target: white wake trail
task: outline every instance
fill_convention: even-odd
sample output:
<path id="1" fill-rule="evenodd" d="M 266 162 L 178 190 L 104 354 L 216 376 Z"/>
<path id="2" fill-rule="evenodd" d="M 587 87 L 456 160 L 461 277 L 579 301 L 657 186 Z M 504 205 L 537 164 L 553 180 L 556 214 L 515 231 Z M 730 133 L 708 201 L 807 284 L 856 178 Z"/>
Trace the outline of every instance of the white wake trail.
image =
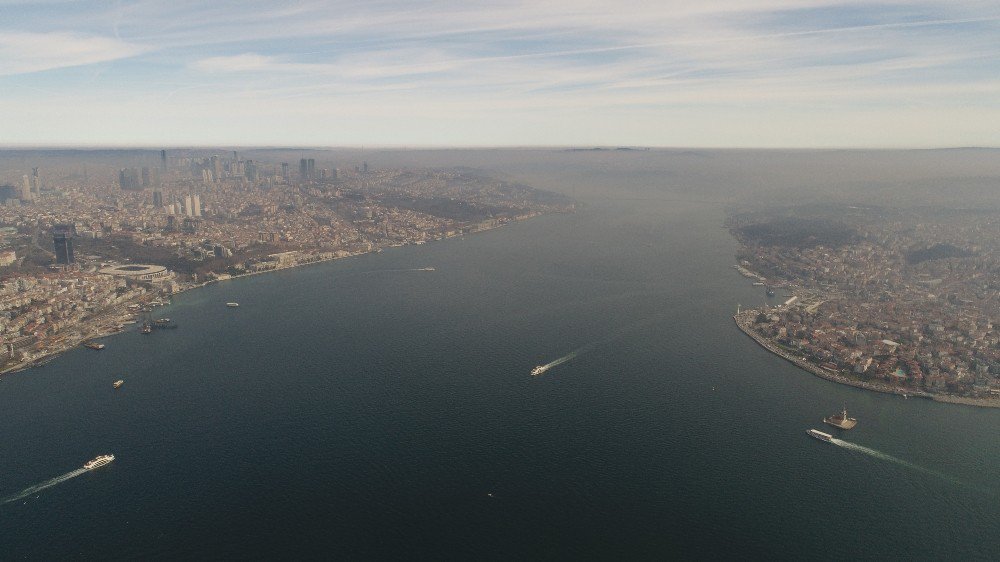
<path id="1" fill-rule="evenodd" d="M 904 467 L 948 481 L 955 484 L 966 486 L 964 482 L 949 476 L 895 457 L 877 450 L 834 438 L 830 441 L 836 445 L 846 449 L 861 453 L 883 460 L 897 464 Z"/>
<path id="2" fill-rule="evenodd" d="M 538 366 L 531 372 L 532 376 L 539 376 L 551 368 L 558 366 L 571 360 L 582 354 L 587 353 L 593 349 L 601 345 L 607 344 L 620 338 L 630 330 L 640 327 L 644 327 L 661 319 L 661 317 L 656 317 L 633 323 L 618 330 L 610 336 L 600 340 L 592 342 L 573 351 L 568 354 L 546 364 Z"/>
<path id="3" fill-rule="evenodd" d="M 576 350 L 547 364 L 543 366 L 545 370 L 555 367 L 571 360 L 575 358 L 580 352 L 580 350 Z"/>
<path id="4" fill-rule="evenodd" d="M 581 353 L 588 346 L 585 346 L 553 361 L 536 367 L 531 371 L 531 375 L 534 377 L 540 376 L 550 369 L 560 365 L 571 360 Z"/>
<path id="5" fill-rule="evenodd" d="M 79 468 L 70 472 L 43 482 L 26 488 L 16 495 L 3 499 L 2 504 L 8 503 L 22 499 L 45 489 L 50 488 L 89 471 L 83 468 Z"/>

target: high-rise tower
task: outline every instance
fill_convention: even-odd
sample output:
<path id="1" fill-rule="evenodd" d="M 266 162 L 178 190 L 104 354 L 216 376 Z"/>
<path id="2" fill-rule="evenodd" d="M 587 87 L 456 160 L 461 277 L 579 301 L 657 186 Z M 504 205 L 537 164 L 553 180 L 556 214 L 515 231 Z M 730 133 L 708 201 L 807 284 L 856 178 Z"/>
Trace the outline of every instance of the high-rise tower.
<path id="1" fill-rule="evenodd" d="M 60 224 L 54 226 L 52 232 L 57 264 L 69 265 L 75 262 L 72 239 L 76 228 L 71 224 Z"/>

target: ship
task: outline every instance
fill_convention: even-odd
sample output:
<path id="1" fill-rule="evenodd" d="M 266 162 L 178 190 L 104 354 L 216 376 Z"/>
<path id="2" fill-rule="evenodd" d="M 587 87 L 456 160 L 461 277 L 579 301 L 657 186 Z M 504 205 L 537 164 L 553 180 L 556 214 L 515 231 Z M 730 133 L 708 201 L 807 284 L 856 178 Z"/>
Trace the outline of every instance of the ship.
<path id="1" fill-rule="evenodd" d="M 176 329 L 178 325 L 174 322 L 172 322 L 170 318 L 160 318 L 152 321 L 152 328 L 157 329 Z"/>
<path id="2" fill-rule="evenodd" d="M 145 334 L 150 334 L 152 331 L 152 325 L 148 322 L 144 322 L 141 328 L 140 329 L 140 333 Z"/>
<path id="3" fill-rule="evenodd" d="M 537 366 L 533 368 L 530 374 L 533 376 L 538 376 L 544 373 L 548 368 L 547 366 L 543 365 L 539 366 Z"/>
<path id="4" fill-rule="evenodd" d="M 857 419 L 848 417 L 846 408 L 846 404 L 840 413 L 824 418 L 823 422 L 827 424 L 841 429 L 848 430 L 854 428 L 857 423 Z"/>
<path id="5" fill-rule="evenodd" d="M 110 463 L 116 459 L 113 454 L 99 456 L 83 465 L 83 468 L 87 470 L 92 470 L 106 465 Z"/>
<path id="6" fill-rule="evenodd" d="M 105 348 L 105 345 L 100 343 L 89 342 L 84 344 L 84 346 L 90 349 L 97 350 L 101 350 Z"/>
<path id="7" fill-rule="evenodd" d="M 239 307 L 239 303 L 235 302 L 227 302 L 226 305 L 228 307 L 234 308 Z"/>
<path id="8" fill-rule="evenodd" d="M 833 442 L 833 436 L 829 434 L 819 431 L 815 429 L 810 429 L 806 431 L 808 435 L 819 440 L 831 443 Z"/>
<path id="9" fill-rule="evenodd" d="M 117 388 L 125 383 L 126 382 L 121 379 L 119 379 L 114 382 L 114 387 Z"/>

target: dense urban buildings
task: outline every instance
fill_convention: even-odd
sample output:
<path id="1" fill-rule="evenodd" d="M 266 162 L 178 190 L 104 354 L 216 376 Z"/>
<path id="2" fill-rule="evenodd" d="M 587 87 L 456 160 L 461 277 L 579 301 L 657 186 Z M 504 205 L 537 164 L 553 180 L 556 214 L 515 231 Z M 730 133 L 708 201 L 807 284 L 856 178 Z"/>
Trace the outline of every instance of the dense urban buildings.
<path id="1" fill-rule="evenodd" d="M 940 396 L 951 395 L 1000 403 L 1000 294 L 1000 224 L 995 213 L 974 210 L 840 206 L 783 215 L 767 213 L 735 215 L 729 219 L 733 234 L 743 243 L 738 270 L 770 293 L 784 292 L 762 308 L 742 311 L 737 320 L 741 327 L 772 350 L 817 372 L 874 389 Z"/>
<path id="2" fill-rule="evenodd" d="M 381 250 L 385 247 L 414 244 L 491 228 L 542 213 L 572 210 L 573 204 L 564 197 L 463 170 L 370 169 L 365 161 L 339 174 L 335 165 L 318 170 L 315 158 L 301 158 L 298 178 L 289 177 L 289 164 L 261 156 L 243 159 L 240 155 L 173 150 L 169 158 L 166 151 L 130 153 L 128 166 L 115 165 L 124 157 L 117 153 L 97 164 L 51 157 L 46 159 L 47 181 L 43 189 L 36 166 L 28 175 L 17 169 L 0 170 L 0 181 L 21 178 L 21 187 L 0 187 L 0 340 L 6 353 L 0 354 L 0 369 L 16 369 L 95 336 L 123 329 L 135 315 L 166 296 L 207 282 Z"/>

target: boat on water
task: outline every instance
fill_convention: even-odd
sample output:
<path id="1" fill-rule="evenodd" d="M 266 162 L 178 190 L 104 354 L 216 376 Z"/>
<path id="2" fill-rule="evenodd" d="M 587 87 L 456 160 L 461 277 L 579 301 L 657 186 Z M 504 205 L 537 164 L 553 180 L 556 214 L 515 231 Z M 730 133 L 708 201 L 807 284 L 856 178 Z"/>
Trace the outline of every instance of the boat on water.
<path id="1" fill-rule="evenodd" d="M 160 318 L 152 321 L 152 327 L 155 329 L 176 329 L 178 325 L 174 322 L 172 322 L 170 318 Z"/>
<path id="2" fill-rule="evenodd" d="M 97 350 L 101 350 L 105 348 L 105 345 L 100 343 L 89 342 L 84 344 L 84 346 L 90 349 Z"/>
<path id="3" fill-rule="evenodd" d="M 106 465 L 112 462 L 115 458 L 113 454 L 99 456 L 84 464 L 83 468 L 87 470 L 92 470 Z"/>
<path id="4" fill-rule="evenodd" d="M 116 380 L 113 384 L 113 387 L 116 389 L 120 387 L 124 384 L 124 380 L 118 379 L 120 380 Z"/>
<path id="5" fill-rule="evenodd" d="M 819 431 L 815 429 L 810 429 L 806 431 L 808 435 L 816 439 L 830 443 L 832 443 L 834 439 L 832 435 Z"/>
<path id="6" fill-rule="evenodd" d="M 846 404 L 841 412 L 823 419 L 823 422 L 827 424 L 841 429 L 848 430 L 854 428 L 857 423 L 857 419 L 848 417 L 846 408 Z"/>
<path id="7" fill-rule="evenodd" d="M 544 373 L 548 368 L 547 366 L 543 365 L 539 366 L 537 366 L 533 368 L 530 374 L 533 376 L 538 376 Z"/>
<path id="8" fill-rule="evenodd" d="M 235 302 L 227 302 L 226 305 L 227 307 L 234 308 L 239 307 L 239 303 Z"/>
<path id="9" fill-rule="evenodd" d="M 145 334 L 150 334 L 152 331 L 152 326 L 151 324 L 147 322 L 148 323 L 143 323 L 142 327 L 140 329 L 140 333 Z"/>
<path id="10" fill-rule="evenodd" d="M 419 271 L 435 271 L 437 270 L 433 267 L 423 267 L 425 268 L 420 268 Z"/>

